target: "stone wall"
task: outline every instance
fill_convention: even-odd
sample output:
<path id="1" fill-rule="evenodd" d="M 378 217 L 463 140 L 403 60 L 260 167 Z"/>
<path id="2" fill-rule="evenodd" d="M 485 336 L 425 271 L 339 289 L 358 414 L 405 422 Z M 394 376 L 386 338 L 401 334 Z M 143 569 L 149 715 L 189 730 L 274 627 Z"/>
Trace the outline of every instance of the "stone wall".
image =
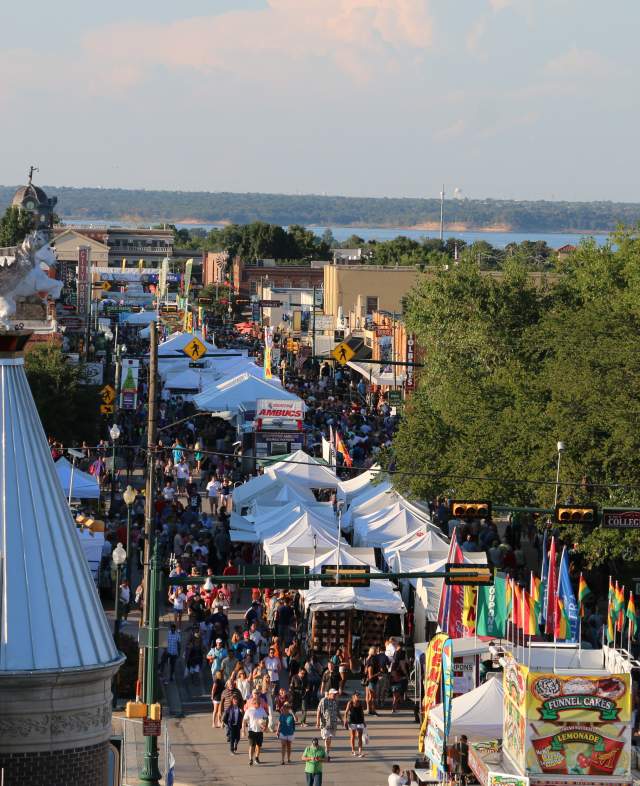
<path id="1" fill-rule="evenodd" d="M 47 751 L 19 753 L 0 754 L 0 770 L 4 777 L 3 786 L 88 786 L 103 786 L 107 783 L 108 741 L 91 746 L 70 748 L 52 752 Z"/>

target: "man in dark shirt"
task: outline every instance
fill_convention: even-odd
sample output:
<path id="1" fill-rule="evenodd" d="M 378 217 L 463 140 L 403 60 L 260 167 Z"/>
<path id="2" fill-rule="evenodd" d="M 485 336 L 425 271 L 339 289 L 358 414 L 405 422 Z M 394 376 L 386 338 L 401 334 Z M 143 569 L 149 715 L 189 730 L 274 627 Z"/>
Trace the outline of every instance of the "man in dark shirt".
<path id="1" fill-rule="evenodd" d="M 280 605 L 276 613 L 276 624 L 279 638 L 283 644 L 288 645 L 291 639 L 291 627 L 295 617 L 295 613 L 290 605 L 288 600 L 284 600 L 284 604 Z"/>
<path id="2" fill-rule="evenodd" d="M 211 615 L 211 622 L 213 625 L 214 636 L 222 638 L 225 643 L 228 638 L 228 619 L 220 607 L 216 607 L 215 613 Z"/>

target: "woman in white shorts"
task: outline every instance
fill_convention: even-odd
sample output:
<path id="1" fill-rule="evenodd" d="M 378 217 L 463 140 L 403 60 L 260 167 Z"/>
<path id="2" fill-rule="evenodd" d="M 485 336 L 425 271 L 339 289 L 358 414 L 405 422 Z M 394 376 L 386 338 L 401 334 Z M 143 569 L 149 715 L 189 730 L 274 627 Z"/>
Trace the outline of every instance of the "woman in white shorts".
<path id="1" fill-rule="evenodd" d="M 277 736 L 279 737 L 281 745 L 281 764 L 285 765 L 285 756 L 287 765 L 291 763 L 291 746 L 294 739 L 295 731 L 295 717 L 291 710 L 291 704 L 285 703 L 280 714 L 277 731 Z"/>
<path id="2" fill-rule="evenodd" d="M 346 707 L 344 715 L 344 727 L 350 731 L 350 737 L 352 756 L 364 757 L 362 739 L 366 726 L 364 714 L 364 707 L 357 692 L 355 692 Z"/>

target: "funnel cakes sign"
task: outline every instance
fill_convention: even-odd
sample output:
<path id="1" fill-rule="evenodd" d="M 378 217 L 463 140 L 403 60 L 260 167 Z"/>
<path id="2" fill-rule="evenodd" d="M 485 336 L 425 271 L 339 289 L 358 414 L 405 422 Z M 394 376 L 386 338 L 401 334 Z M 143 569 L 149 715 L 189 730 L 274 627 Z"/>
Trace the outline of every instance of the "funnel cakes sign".
<path id="1" fill-rule="evenodd" d="M 602 678 L 585 676 L 567 677 L 554 674 L 530 675 L 527 715 L 530 719 L 548 721 L 606 722 L 629 721 L 631 709 L 629 675 L 621 674 Z"/>

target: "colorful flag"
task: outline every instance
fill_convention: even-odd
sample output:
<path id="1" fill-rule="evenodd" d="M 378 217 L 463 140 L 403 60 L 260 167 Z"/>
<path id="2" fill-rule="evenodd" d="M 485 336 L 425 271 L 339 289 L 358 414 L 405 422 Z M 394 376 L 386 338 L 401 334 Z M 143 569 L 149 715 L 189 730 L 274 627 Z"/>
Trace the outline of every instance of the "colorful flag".
<path id="1" fill-rule="evenodd" d="M 616 628 L 619 633 L 624 629 L 624 585 L 619 586 L 616 580 L 615 597 L 615 606 Z"/>
<path id="2" fill-rule="evenodd" d="M 591 592 L 584 578 L 582 573 L 580 573 L 578 589 L 578 601 L 580 609 L 580 616 L 584 618 L 584 602 L 586 598 Z"/>
<path id="3" fill-rule="evenodd" d="M 553 635 L 556 628 L 557 605 L 556 600 L 558 591 L 557 582 L 556 549 L 555 538 L 552 536 L 549 554 L 548 567 L 548 575 L 546 584 L 545 607 L 545 629 L 548 634 Z"/>
<path id="4" fill-rule="evenodd" d="M 549 566 L 547 542 L 547 530 L 545 529 L 543 537 L 542 552 L 541 581 L 541 594 L 540 615 L 539 619 L 541 628 L 544 629 L 546 619 L 547 597 L 548 571 Z"/>
<path id="5" fill-rule="evenodd" d="M 478 587 L 474 586 L 464 586 L 463 591 L 463 614 L 462 618 L 463 636 L 468 637 L 473 637 L 476 633 L 476 621 L 478 594 Z"/>
<path id="6" fill-rule="evenodd" d="M 523 618 L 522 611 L 522 589 L 518 583 L 511 579 L 512 585 L 512 610 L 511 617 L 512 625 L 517 629 L 522 629 Z"/>
<path id="7" fill-rule="evenodd" d="M 635 639 L 637 628 L 637 620 L 636 613 L 634 596 L 633 592 L 630 592 L 626 613 L 626 617 L 628 621 L 630 639 Z"/>
<path id="8" fill-rule="evenodd" d="M 533 596 L 525 590 L 523 590 L 523 618 L 524 616 L 523 630 L 526 635 L 533 636 L 538 636 L 538 611 L 536 602 Z"/>
<path id="9" fill-rule="evenodd" d="M 512 618 L 513 608 L 513 579 L 510 577 L 506 577 L 506 606 L 507 618 L 510 619 Z"/>
<path id="10" fill-rule="evenodd" d="M 353 461 L 348 450 L 347 446 L 338 430 L 336 430 L 336 451 L 342 454 L 343 460 L 345 466 L 350 467 L 353 465 Z"/>
<path id="11" fill-rule="evenodd" d="M 571 636 L 571 626 L 569 618 L 566 612 L 562 598 L 558 597 L 555 612 L 555 622 L 554 637 L 556 640 L 563 641 L 569 640 Z"/>
<path id="12" fill-rule="evenodd" d="M 448 585 L 443 581 L 439 606 L 438 623 L 440 630 L 446 633 L 452 638 L 459 638 L 463 636 L 462 626 L 464 595 L 462 586 Z M 454 564 L 464 564 L 464 559 L 462 551 L 458 543 L 456 529 L 454 529 L 451 539 L 447 562 Z"/>
<path id="13" fill-rule="evenodd" d="M 477 635 L 498 638 L 504 638 L 507 618 L 506 578 L 496 575 L 492 586 L 478 586 Z"/>
<path id="14" fill-rule="evenodd" d="M 615 637 L 614 613 L 615 603 L 615 591 L 611 577 L 610 576 L 609 585 L 607 615 L 607 640 L 608 644 L 613 644 Z"/>
<path id="15" fill-rule="evenodd" d="M 530 588 L 529 592 L 536 616 L 536 619 L 539 619 L 540 613 L 542 594 L 542 581 L 531 571 L 530 578 Z"/>
<path id="16" fill-rule="evenodd" d="M 453 642 L 449 637 L 444 643 L 442 651 L 442 703 L 443 713 L 444 739 L 447 740 L 450 732 L 452 712 L 452 706 L 454 686 L 454 669 Z"/>
<path id="17" fill-rule="evenodd" d="M 579 620 L 579 611 L 570 577 L 567 551 L 565 546 L 562 552 L 560 563 L 558 586 L 558 593 L 561 600 L 564 613 L 569 622 L 570 628 L 569 634 L 565 636 L 565 640 L 571 642 L 578 642 Z"/>

